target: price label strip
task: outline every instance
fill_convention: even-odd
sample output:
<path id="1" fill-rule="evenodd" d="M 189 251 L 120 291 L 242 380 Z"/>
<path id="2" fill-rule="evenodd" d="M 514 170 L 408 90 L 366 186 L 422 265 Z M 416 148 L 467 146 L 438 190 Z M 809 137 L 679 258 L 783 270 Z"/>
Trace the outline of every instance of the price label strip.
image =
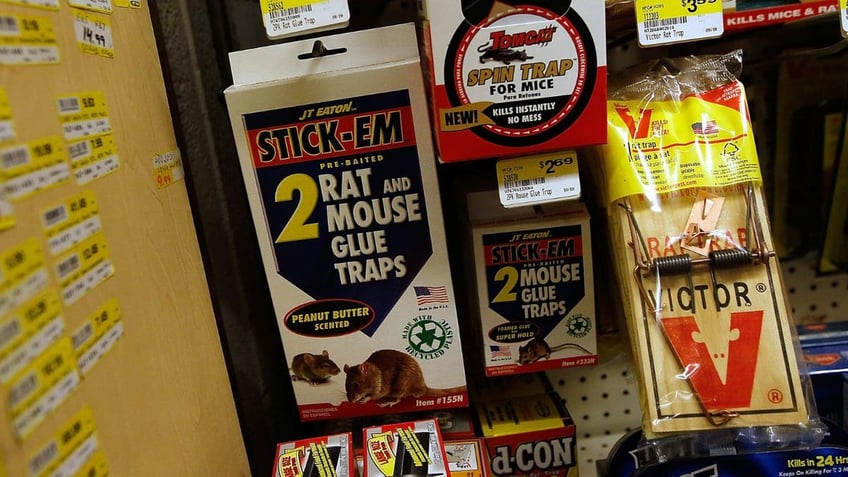
<path id="1" fill-rule="evenodd" d="M 108 18 L 92 14 L 82 11 L 74 11 L 74 29 L 78 47 L 85 53 L 100 56 L 107 58 L 115 58 L 115 53 L 112 37 L 111 26 Z"/>
<path id="2" fill-rule="evenodd" d="M 86 137 L 94 137 L 112 133 L 112 128 L 110 123 L 104 94 L 100 90 L 64 96 L 57 98 L 57 106 L 65 140 L 74 141 Z"/>
<path id="3" fill-rule="evenodd" d="M 60 9 L 59 0 L 0 0 L 0 3 L 30 7 L 39 8 L 54 11 L 56 11 Z"/>
<path id="4" fill-rule="evenodd" d="M 102 13 L 111 14 L 113 9 L 111 0 L 68 0 L 68 3 L 73 7 Z"/>
<path id="5" fill-rule="evenodd" d="M 0 143 L 15 141 L 16 135 L 16 131 L 12 116 L 12 111 L 6 91 L 2 88 L 0 88 Z"/>
<path id="6" fill-rule="evenodd" d="M 499 186 L 500 201 L 504 207 L 511 207 L 532 205 L 555 201 L 580 198 L 581 190 L 576 153 L 572 151 L 565 151 L 558 153 L 538 155 L 498 161 L 496 166 Z"/>
<path id="7" fill-rule="evenodd" d="M 4 315 L 12 311 L 47 288 L 50 282 L 50 278 L 45 265 L 44 253 L 39 241 L 33 237 L 16 246 L 6 250 L 0 253 L 0 315 Z"/>
<path id="8" fill-rule="evenodd" d="M 87 318 L 84 324 L 73 333 L 72 340 L 78 367 L 83 375 L 87 375 L 92 368 L 108 353 L 123 334 L 123 326 L 120 309 L 116 298 L 112 298 Z"/>
<path id="9" fill-rule="evenodd" d="M 49 18 L 23 15 L 0 15 L 0 64 L 9 65 L 31 65 L 60 63 L 60 55 L 52 22 Z"/>
<path id="10" fill-rule="evenodd" d="M 102 231 L 77 244 L 66 254 L 60 257 L 55 266 L 56 271 L 62 293 L 62 297 L 65 305 L 69 306 L 88 293 L 95 287 L 110 277 L 114 274 L 114 267 L 111 261 L 109 249 Z"/>
<path id="11" fill-rule="evenodd" d="M 0 149 L 0 168 L 4 182 L 5 195 L 13 200 L 19 200 L 32 195 L 39 191 L 67 182 L 70 178 L 70 168 L 61 139 L 57 136 L 51 136 L 24 144 Z"/>
<path id="12" fill-rule="evenodd" d="M 52 438 L 36 452 L 27 459 L 28 475 L 32 477 L 91 475 L 106 475 L 97 473 L 91 474 L 84 471 L 100 459 L 103 454 L 98 452 L 99 443 L 96 426 L 91 408 L 86 405 L 56 431 Z"/>
<path id="13" fill-rule="evenodd" d="M 93 191 L 86 191 L 68 198 L 61 203 L 48 208 L 41 213 L 42 224 L 47 237 L 48 249 L 51 255 L 57 255 L 101 231 L 102 226 L 99 214 L 99 207 Z"/>
<path id="14" fill-rule="evenodd" d="M 55 290 L 50 290 L 29 301 L 9 315 L 0 320 L 0 383 L 5 384 L 15 375 L 60 338 L 65 329 L 65 323 L 62 313 L 61 301 Z"/>
<path id="15" fill-rule="evenodd" d="M 277 39 L 304 33 L 312 33 L 325 30 L 344 27 L 349 23 L 350 15 L 347 0 L 260 0 L 260 6 L 264 25 L 269 39 Z"/>
<path id="16" fill-rule="evenodd" d="M 70 338 L 66 337 L 53 345 L 13 379 L 9 387 L 9 396 L 14 432 L 20 438 L 25 438 L 45 419 L 48 414 L 60 406 L 80 384 L 80 376 L 76 367 Z"/>
<path id="17" fill-rule="evenodd" d="M 176 150 L 160 154 L 153 157 L 153 169 L 154 181 L 157 188 L 161 189 L 167 187 L 184 178 L 184 170 L 179 150 Z"/>
<path id="18" fill-rule="evenodd" d="M 96 450 L 91 459 L 89 459 L 77 473 L 73 474 L 73 477 L 109 477 L 109 470 L 105 455 L 101 450 Z"/>
<path id="19" fill-rule="evenodd" d="M 119 168 L 120 164 L 112 133 L 106 135 L 71 143 L 68 146 L 72 171 L 78 185 L 85 185 L 95 180 L 114 172 Z"/>
<path id="20" fill-rule="evenodd" d="M 724 21 L 721 0 L 635 0 L 635 7 L 639 44 L 644 47 L 699 40 L 720 37 L 724 31 Z"/>

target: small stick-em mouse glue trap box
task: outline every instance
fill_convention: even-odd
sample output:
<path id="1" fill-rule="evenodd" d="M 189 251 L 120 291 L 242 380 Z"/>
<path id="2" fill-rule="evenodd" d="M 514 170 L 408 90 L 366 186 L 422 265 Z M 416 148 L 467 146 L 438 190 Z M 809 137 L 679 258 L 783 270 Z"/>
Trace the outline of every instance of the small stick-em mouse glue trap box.
<path id="1" fill-rule="evenodd" d="M 278 444 L 276 450 L 272 477 L 317 477 L 321 476 L 356 477 L 352 437 L 351 433 L 340 434 L 300 440 Z"/>
<path id="2" fill-rule="evenodd" d="M 467 406 L 467 394 L 454 294 L 449 267 L 435 161 L 414 25 L 406 24 L 236 52 L 229 55 L 235 84 L 225 92 L 252 217 L 287 362 L 279 372 L 290 374 L 301 420 L 307 421 Z"/>
<path id="3" fill-rule="evenodd" d="M 448 462 L 438 423 L 433 419 L 369 427 L 363 430 L 364 464 L 364 477 L 450 477 L 451 473 L 448 467 Z"/>
<path id="4" fill-rule="evenodd" d="M 486 376 L 499 376 L 597 364 L 597 332 L 589 218 L 586 208 L 580 202 L 561 202 L 540 206 L 505 209 L 498 204 L 497 193 L 489 191 L 469 193 L 468 202 L 478 306 L 475 310 L 479 316 Z"/>
<path id="5" fill-rule="evenodd" d="M 424 52 L 427 58 L 435 129 L 440 161 L 448 162 L 552 152 L 581 145 L 603 143 L 606 139 L 606 44 L 604 3 L 597 0 L 528 0 L 520 2 L 504 0 L 420 0 L 423 29 Z"/>

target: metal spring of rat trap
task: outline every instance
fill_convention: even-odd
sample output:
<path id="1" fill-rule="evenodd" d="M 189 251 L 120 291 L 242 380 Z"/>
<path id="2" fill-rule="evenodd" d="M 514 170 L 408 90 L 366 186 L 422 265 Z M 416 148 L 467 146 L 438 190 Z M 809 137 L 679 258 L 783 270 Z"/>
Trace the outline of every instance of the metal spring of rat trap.
<path id="1" fill-rule="evenodd" d="M 648 249 L 631 206 L 627 200 L 618 204 L 626 211 L 631 232 L 631 241 L 629 245 L 633 248 L 636 265 L 633 272 L 636 282 L 645 305 L 651 313 L 655 314 L 663 309 L 661 293 L 656 300 L 656 307 L 644 284 L 644 277 L 655 274 L 656 278 L 686 275 L 689 288 L 694 292 L 692 273 L 695 266 L 709 266 L 714 301 L 718 310 L 719 303 L 716 274 L 716 269 L 727 269 L 764 263 L 776 253 L 772 250 L 767 249 L 762 239 L 757 208 L 754 201 L 752 184 L 748 184 L 745 196 L 746 204 L 746 248 L 735 248 L 710 251 L 707 257 L 695 258 L 685 253 L 664 257 L 649 259 Z M 747 246 L 753 242 L 753 246 Z"/>
<path id="2" fill-rule="evenodd" d="M 749 183 L 746 190 L 746 248 L 736 248 L 711 251 L 704 258 L 694 258 L 686 253 L 664 257 L 649 259 L 648 249 L 631 206 L 627 200 L 619 204 L 627 213 L 632 241 L 628 244 L 633 248 L 636 265 L 633 273 L 645 306 L 658 319 L 658 312 L 663 309 L 661 292 L 656 298 L 656 307 L 644 284 L 643 277 L 653 274 L 659 278 L 664 277 L 686 275 L 690 289 L 694 293 L 692 271 L 695 266 L 709 266 L 714 300 L 718 309 L 719 299 L 717 293 L 715 269 L 727 269 L 764 263 L 771 257 L 775 256 L 775 252 L 766 248 L 762 238 L 758 213 L 753 196 L 753 186 Z M 695 394 L 704 411 L 704 415 L 713 425 L 721 426 L 740 414 L 729 410 L 708 411 L 697 392 Z M 753 247 L 747 246 L 753 242 Z"/>

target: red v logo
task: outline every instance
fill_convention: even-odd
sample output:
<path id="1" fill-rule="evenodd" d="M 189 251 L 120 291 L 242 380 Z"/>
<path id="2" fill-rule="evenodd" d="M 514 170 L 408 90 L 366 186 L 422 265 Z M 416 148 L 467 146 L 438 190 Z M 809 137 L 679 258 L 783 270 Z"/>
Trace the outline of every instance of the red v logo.
<path id="1" fill-rule="evenodd" d="M 628 107 L 620 106 L 616 106 L 615 109 L 617 113 L 628 128 L 631 138 L 636 139 L 644 139 L 648 137 L 649 128 L 651 123 L 652 109 L 641 109 L 637 120 L 634 120 Z"/>
<path id="2" fill-rule="evenodd" d="M 732 312 L 730 330 L 739 330 L 738 339 L 729 341 L 728 345 L 726 382 L 723 383 L 705 343 L 696 341 L 694 337 L 700 330 L 693 316 L 670 318 L 663 318 L 661 322 L 670 343 L 680 362 L 685 364 L 687 369 L 693 370 L 689 378 L 693 389 L 698 395 L 706 410 L 710 412 L 746 408 L 750 407 L 762 326 L 763 311 Z"/>

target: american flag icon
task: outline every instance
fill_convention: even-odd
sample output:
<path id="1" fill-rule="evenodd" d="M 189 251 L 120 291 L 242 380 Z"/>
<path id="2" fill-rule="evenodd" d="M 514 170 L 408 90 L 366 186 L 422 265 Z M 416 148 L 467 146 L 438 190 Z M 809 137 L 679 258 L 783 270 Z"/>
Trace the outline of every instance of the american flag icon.
<path id="1" fill-rule="evenodd" d="M 512 354 L 509 346 L 489 345 L 491 354 L 491 358 L 496 359 L 494 358 L 498 358 L 507 357 L 508 358 L 512 356 Z"/>
<path id="2" fill-rule="evenodd" d="M 448 303 L 449 300 L 446 288 L 445 286 L 429 287 L 424 287 L 414 286 L 414 291 L 416 296 L 418 307 L 426 304 L 441 303 Z"/>

